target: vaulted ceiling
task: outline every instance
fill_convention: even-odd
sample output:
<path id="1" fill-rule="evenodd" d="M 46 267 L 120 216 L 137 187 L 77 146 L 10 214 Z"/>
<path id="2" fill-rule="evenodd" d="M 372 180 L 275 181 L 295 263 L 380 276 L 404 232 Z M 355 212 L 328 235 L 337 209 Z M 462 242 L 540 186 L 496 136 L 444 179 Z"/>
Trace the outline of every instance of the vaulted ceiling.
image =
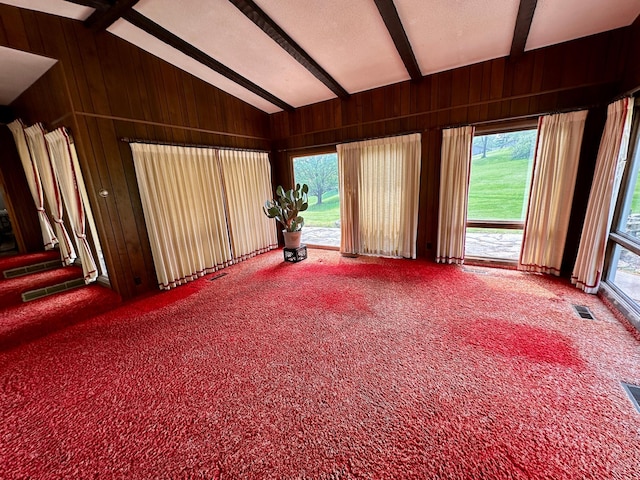
<path id="1" fill-rule="evenodd" d="M 630 25 L 640 15 L 640 0 L 72 0 L 0 0 L 7 4 L 76 19 L 95 31 L 106 30 L 268 113 L 290 109 L 337 97 L 347 98 L 350 94 L 454 68 L 508 55 L 517 56 L 526 51 Z M 34 61 L 34 68 L 43 68 L 43 60 Z M 0 61 L 4 65 L 4 52 L 0 49 Z M 5 78 L 0 74 L 0 92 Z"/>

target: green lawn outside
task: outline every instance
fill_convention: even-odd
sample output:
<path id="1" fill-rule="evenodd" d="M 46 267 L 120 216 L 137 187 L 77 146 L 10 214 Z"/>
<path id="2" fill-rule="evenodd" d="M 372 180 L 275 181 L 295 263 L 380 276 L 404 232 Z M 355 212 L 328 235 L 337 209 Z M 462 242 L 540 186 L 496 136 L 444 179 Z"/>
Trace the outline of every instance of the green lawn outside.
<path id="1" fill-rule="evenodd" d="M 484 159 L 477 155 L 472 158 L 469 191 L 468 220 L 524 220 L 524 214 L 523 205 L 527 186 L 528 188 L 529 160 L 511 160 L 511 149 L 502 149 L 489 152 Z"/>
<path id="2" fill-rule="evenodd" d="M 640 213 L 640 168 L 638 171 L 638 175 L 636 181 L 635 190 L 632 199 L 631 213 L 636 213 L 636 214 Z"/>
<path id="3" fill-rule="evenodd" d="M 524 213 L 523 206 L 525 190 L 528 186 L 529 160 L 511 160 L 509 149 L 489 151 L 486 158 L 482 159 L 477 155 L 472 158 L 469 192 L 468 218 L 475 220 L 524 220 Z M 335 227 L 340 217 L 339 210 L 339 197 L 336 190 L 323 195 L 323 203 L 318 206 L 316 196 L 309 196 L 309 209 L 302 213 L 306 226 L 327 227 Z M 640 179 L 639 177 L 632 203 L 632 213 L 640 213 Z"/>
<path id="4" fill-rule="evenodd" d="M 336 227 L 336 222 L 340 219 L 339 202 L 339 197 L 337 192 L 333 191 L 323 195 L 323 201 L 321 205 L 317 205 L 317 196 L 309 196 L 309 208 L 301 214 L 305 220 L 305 226 L 318 227 Z"/>

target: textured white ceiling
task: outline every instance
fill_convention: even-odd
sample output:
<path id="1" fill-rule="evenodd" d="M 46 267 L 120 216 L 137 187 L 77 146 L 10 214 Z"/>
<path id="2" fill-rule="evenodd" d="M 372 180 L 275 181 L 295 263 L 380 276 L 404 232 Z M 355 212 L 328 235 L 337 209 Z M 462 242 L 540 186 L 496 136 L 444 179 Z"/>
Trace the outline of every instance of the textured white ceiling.
<path id="1" fill-rule="evenodd" d="M 59 16 L 80 20 L 84 20 L 90 16 L 94 9 L 92 8 L 79 5 L 62 0 L 2 0 L 1 3 L 32 10 L 53 14 Z"/>
<path id="2" fill-rule="evenodd" d="M 287 103 L 295 107 L 328 99 L 334 96 L 332 92 L 227 0 L 209 0 L 205 2 L 198 0 L 142 0 L 135 6 L 136 10 L 251 81 Z"/>
<path id="3" fill-rule="evenodd" d="M 551 45 L 621 27 L 630 25 L 640 13 L 640 0 L 538 0 L 537 5 L 525 50 L 529 50 Z"/>
<path id="4" fill-rule="evenodd" d="M 248 19 L 227 0 L 140 0 L 134 8 L 139 12 L 295 108 L 335 97 L 333 93 Z M 350 94 L 406 80 L 409 76 L 372 0 L 253 0 Z M 423 75 L 509 55 L 519 0 L 393 0 Z M 640 0 L 538 0 L 526 49 L 539 48 L 631 24 L 640 13 Z M 119 20 L 108 31 L 268 113 L 279 111 L 278 107 L 158 40 L 123 20 Z M 61 0 L 0 0 L 4 3 L 82 20 L 92 13 L 92 9 Z M 41 74 L 41 66 L 33 65 L 35 79 Z M 8 65 L 0 49 L 0 66 Z"/>
<path id="5" fill-rule="evenodd" d="M 0 105 L 7 105 L 14 101 L 20 94 L 30 86 L 52 66 L 57 62 L 57 60 L 21 51 L 0 46 L 0 63 L 2 67 L 0 70 Z"/>
<path id="6" fill-rule="evenodd" d="M 519 4 L 519 0 L 395 0 L 395 4 L 419 65 L 422 74 L 425 75 L 508 55 L 510 51 Z"/>
<path id="7" fill-rule="evenodd" d="M 378 11 L 372 0 L 333 0 L 311 1 L 289 0 L 257 0 L 255 3 L 307 52 L 348 92 L 353 93 L 407 80 L 409 76 Z"/>

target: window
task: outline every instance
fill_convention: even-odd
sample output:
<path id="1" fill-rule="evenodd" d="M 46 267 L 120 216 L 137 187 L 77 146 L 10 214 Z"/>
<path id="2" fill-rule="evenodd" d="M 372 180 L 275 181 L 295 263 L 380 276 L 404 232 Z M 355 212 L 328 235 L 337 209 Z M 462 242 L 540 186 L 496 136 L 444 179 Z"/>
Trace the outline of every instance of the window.
<path id="1" fill-rule="evenodd" d="M 476 134 L 472 148 L 472 157 L 469 184 L 465 257 L 471 257 L 511 262 L 518 261 L 520 252 L 527 206 L 537 132 L 534 127 L 515 131 L 496 133 Z"/>
<path id="2" fill-rule="evenodd" d="M 616 211 L 610 235 L 606 261 L 605 278 L 606 285 L 611 288 L 632 311 L 640 315 L 640 140 L 640 108 L 636 105 L 634 113 L 634 126 L 632 136 L 632 144 L 621 184 L 616 206 Z"/>
<path id="3" fill-rule="evenodd" d="M 338 190 L 338 164 L 337 153 L 334 151 L 305 156 L 293 157 L 293 166 L 295 182 L 302 184 L 306 183 L 309 187 L 309 209 L 301 214 L 305 220 L 301 239 L 302 243 L 315 246 L 340 247 L 340 200 Z"/>

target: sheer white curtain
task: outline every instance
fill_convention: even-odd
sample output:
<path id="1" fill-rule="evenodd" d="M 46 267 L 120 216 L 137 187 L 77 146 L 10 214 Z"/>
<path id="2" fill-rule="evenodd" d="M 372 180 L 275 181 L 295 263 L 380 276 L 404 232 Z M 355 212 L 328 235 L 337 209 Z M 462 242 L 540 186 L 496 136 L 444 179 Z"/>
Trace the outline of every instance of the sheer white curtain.
<path id="1" fill-rule="evenodd" d="M 420 172 L 421 164 L 421 134 L 410 135 L 337 145 L 339 164 L 341 206 L 341 252 L 349 254 L 368 254 L 412 258 L 416 257 L 417 226 Z"/>
<path id="2" fill-rule="evenodd" d="M 38 216 L 45 249 L 52 249 L 58 242 L 44 207 L 44 196 L 37 166 L 30 154 L 24 130 L 24 126 L 21 120 L 15 120 L 8 125 L 14 138 L 17 149 L 25 174 L 31 194 L 38 212 Z"/>
<path id="3" fill-rule="evenodd" d="M 225 216 L 223 191 L 216 150 L 212 149 L 131 143 L 135 169 L 158 281 L 161 289 L 169 289 L 228 265 L 233 261 Z"/>
<path id="4" fill-rule="evenodd" d="M 360 150 L 357 148 L 349 148 L 349 144 L 345 145 L 337 145 L 339 180 L 340 214 L 341 222 L 341 237 L 340 252 L 349 255 L 356 255 L 360 250 L 359 196 L 360 160 Z"/>
<path id="5" fill-rule="evenodd" d="M 49 209 L 53 217 L 55 231 L 59 242 L 59 246 L 62 262 L 66 265 L 72 264 L 76 258 L 76 252 L 66 229 L 63 218 L 64 212 L 63 200 L 60 191 L 58 182 L 44 137 L 45 130 L 39 122 L 24 130 L 27 139 L 27 143 L 30 152 L 38 167 L 38 171 Z"/>
<path id="6" fill-rule="evenodd" d="M 585 123 L 587 111 L 580 111 L 546 116 L 539 119 L 537 144 L 531 190 L 525 224 L 523 241 L 518 268 L 522 270 L 559 275 L 566 238 Z"/>
<path id="7" fill-rule="evenodd" d="M 82 266 L 85 282 L 89 283 L 95 281 L 98 275 L 97 267 L 87 239 L 86 230 L 85 205 L 83 201 L 80 189 L 80 185 L 84 183 L 82 177 L 74 147 L 71 142 L 67 131 L 63 127 L 44 135 L 47 143 L 60 189 L 75 236 L 78 253 Z"/>
<path id="8" fill-rule="evenodd" d="M 262 209 L 263 204 L 273 196 L 271 181 L 271 167 L 267 153 L 224 149 L 218 151 L 222 169 L 224 189 L 227 203 L 227 216 L 233 256 L 236 260 L 244 259 L 277 247 L 277 235 L 274 220 L 267 218 Z"/>
<path id="9" fill-rule="evenodd" d="M 604 262 L 607 239 L 613 216 L 615 202 L 626 160 L 633 110 L 633 99 L 625 98 L 609 105 L 606 123 L 604 128 L 598 153 L 594 177 L 592 184 L 581 238 L 576 261 L 572 276 L 572 283 L 589 294 L 598 292 Z"/>
<path id="10" fill-rule="evenodd" d="M 450 263 L 461 264 L 464 260 L 469 178 L 472 147 L 474 132 L 474 126 L 444 129 L 441 150 L 441 164 L 437 245 L 436 262 L 441 263 Z"/>

